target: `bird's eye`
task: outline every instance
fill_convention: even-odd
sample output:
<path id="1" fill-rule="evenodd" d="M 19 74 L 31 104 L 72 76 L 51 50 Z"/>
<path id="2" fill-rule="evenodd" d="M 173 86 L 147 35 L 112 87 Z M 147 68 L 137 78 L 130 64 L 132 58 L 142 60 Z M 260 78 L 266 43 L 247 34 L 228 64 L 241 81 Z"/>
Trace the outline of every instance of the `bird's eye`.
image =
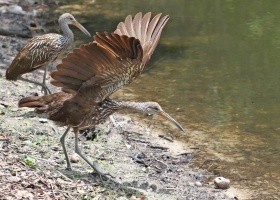
<path id="1" fill-rule="evenodd" d="M 71 16 L 70 19 L 70 20 L 74 20 Z"/>

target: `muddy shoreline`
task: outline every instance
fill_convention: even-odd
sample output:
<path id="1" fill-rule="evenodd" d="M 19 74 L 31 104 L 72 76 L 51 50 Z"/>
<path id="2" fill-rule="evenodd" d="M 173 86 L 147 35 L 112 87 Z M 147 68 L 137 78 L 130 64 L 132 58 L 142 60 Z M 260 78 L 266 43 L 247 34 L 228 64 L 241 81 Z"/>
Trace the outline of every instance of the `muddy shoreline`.
<path id="1" fill-rule="evenodd" d="M 122 127 L 122 131 L 112 126 L 109 121 L 97 127 L 87 135 L 80 135 L 81 149 L 90 160 L 98 160 L 104 170 L 112 174 L 123 182 L 123 186 L 111 184 L 102 184 L 98 176 L 90 175 L 91 169 L 82 161 L 73 164 L 75 174 L 64 171 L 65 165 L 64 156 L 58 139 L 66 128 L 56 126 L 50 121 L 46 120 L 46 116 L 34 114 L 33 109 L 17 109 L 17 102 L 20 98 L 36 94 L 41 95 L 41 88 L 28 83 L 18 81 L 14 83 L 7 81 L 4 76 L 6 69 L 27 39 L 15 36 L 6 36 L 0 35 L 0 125 L 0 155 L 1 165 L 0 172 L 2 193 L 0 199 L 22 198 L 37 199 L 43 198 L 56 199 L 135 199 L 192 199 L 232 199 L 240 198 L 240 194 L 232 188 L 225 190 L 215 189 L 213 182 L 208 181 L 217 177 L 205 170 L 188 167 L 192 157 L 193 150 L 185 144 L 177 141 L 158 136 L 167 134 L 167 130 L 162 130 L 161 120 L 155 116 L 151 119 L 135 113 L 115 114 L 114 117 L 118 124 Z M 41 80 L 43 70 L 39 70 L 26 75 L 27 78 Z M 73 135 L 69 134 L 67 145 L 71 156 L 74 152 Z M 126 94 L 120 90 L 115 96 L 125 99 Z M 168 131 L 177 131 L 172 125 L 168 124 Z M 50 72 L 55 67 L 55 63 L 49 68 Z M 49 85 L 54 93 L 57 89 Z"/>

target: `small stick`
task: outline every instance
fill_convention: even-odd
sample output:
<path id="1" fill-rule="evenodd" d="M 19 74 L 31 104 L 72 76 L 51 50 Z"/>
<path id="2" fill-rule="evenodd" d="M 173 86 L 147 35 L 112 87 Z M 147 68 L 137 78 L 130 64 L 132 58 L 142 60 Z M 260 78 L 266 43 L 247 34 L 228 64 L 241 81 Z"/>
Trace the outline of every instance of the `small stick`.
<path id="1" fill-rule="evenodd" d="M 153 145 L 149 145 L 150 148 L 163 150 L 167 150 L 170 148 L 166 147 Z"/>
<path id="2" fill-rule="evenodd" d="M 131 137 L 128 137 L 129 140 L 132 140 L 138 142 L 145 143 L 149 143 L 151 142 L 147 141 L 135 138 Z"/>
<path id="3" fill-rule="evenodd" d="M 74 182 L 72 180 L 57 170 L 56 170 L 60 175 L 71 182 Z"/>
<path id="4" fill-rule="evenodd" d="M 200 169 L 208 162 L 212 162 L 216 160 L 213 159 L 208 159 L 204 161 L 199 168 Z"/>
<path id="5" fill-rule="evenodd" d="M 175 142 L 173 140 L 168 137 L 167 137 L 163 135 L 159 135 L 159 137 L 169 141 L 171 142 Z"/>

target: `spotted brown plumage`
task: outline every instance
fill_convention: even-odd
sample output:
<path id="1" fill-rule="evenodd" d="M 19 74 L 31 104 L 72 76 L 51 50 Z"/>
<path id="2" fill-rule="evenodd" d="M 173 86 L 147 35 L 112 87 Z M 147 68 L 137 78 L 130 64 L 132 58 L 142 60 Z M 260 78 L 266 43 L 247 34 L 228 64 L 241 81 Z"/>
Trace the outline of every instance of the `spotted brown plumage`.
<path id="1" fill-rule="evenodd" d="M 56 93 L 39 97 L 30 97 L 24 98 L 19 101 L 19 107 L 34 107 L 38 113 L 47 113 L 49 119 L 62 126 L 69 126 L 61 138 L 61 142 L 67 163 L 67 168 L 71 169 L 65 146 L 65 137 L 70 128 L 73 128 L 75 135 L 75 150 L 99 175 L 105 175 L 96 162 L 92 163 L 87 160 L 81 152 L 78 146 L 77 132 L 81 130 L 93 127 L 105 121 L 110 115 L 119 110 L 124 109 L 132 109 L 146 113 L 159 114 L 163 116 L 175 124 L 179 129 L 183 130 L 180 124 L 171 117 L 155 102 L 136 102 L 110 99 L 109 96 L 115 91 L 123 87 L 131 82 L 140 75 L 156 47 L 160 37 L 162 30 L 169 18 L 167 15 L 161 18 L 161 14 L 157 15 L 150 21 L 151 13 L 147 13 L 142 18 L 142 13 L 138 13 L 132 21 L 132 16 L 128 16 L 124 22 L 119 24 L 117 29 L 114 33 L 96 34 L 92 43 L 82 45 L 71 52 L 63 59 L 61 64 L 57 65 L 57 70 L 51 73 L 51 77 L 54 79 L 51 83 L 56 86 L 62 88 L 61 92 Z"/>
<path id="2" fill-rule="evenodd" d="M 55 33 L 46 34 L 39 36 L 35 37 L 28 41 L 17 55 L 10 65 L 6 71 L 6 79 L 8 80 L 15 81 L 19 79 L 38 84 L 43 86 L 45 93 L 50 92 L 46 86 L 45 83 L 47 65 L 53 62 L 57 57 L 59 55 L 65 51 L 68 47 L 74 40 L 73 34 L 68 25 L 71 24 L 79 28 L 83 32 L 89 36 L 90 36 L 89 32 L 80 24 L 79 24 L 71 14 L 67 13 L 61 15 L 58 21 L 61 29 L 64 35 L 54 34 Z M 45 73 L 43 79 L 43 84 L 33 81 L 28 80 L 21 77 L 23 74 L 31 72 L 43 66 L 45 66 Z"/>

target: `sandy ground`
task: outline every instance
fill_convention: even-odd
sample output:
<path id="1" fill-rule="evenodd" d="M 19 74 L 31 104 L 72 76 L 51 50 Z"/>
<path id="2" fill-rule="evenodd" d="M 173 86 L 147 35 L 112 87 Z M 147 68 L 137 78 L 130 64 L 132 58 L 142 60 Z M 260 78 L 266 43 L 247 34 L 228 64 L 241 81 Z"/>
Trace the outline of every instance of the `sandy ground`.
<path id="1" fill-rule="evenodd" d="M 209 178 L 213 180 L 215 176 L 207 171 L 188 167 L 192 157 L 192 149 L 185 144 L 163 137 L 170 131 L 177 131 L 171 124 L 163 122 L 156 116 L 149 117 L 132 113 L 118 114 L 113 115 L 120 128 L 114 127 L 110 121 L 100 125 L 88 133 L 80 135 L 80 143 L 82 151 L 91 160 L 97 160 L 103 169 L 114 176 L 116 180 L 121 181 L 121 185 L 106 181 L 102 183 L 99 177 L 92 173 L 92 169 L 83 161 L 78 158 L 78 163 L 72 163 L 73 172 L 66 171 L 64 157 L 59 140 L 66 127 L 57 127 L 52 122 L 47 120 L 46 115 L 38 115 L 34 113 L 33 109 L 16 107 L 18 100 L 24 97 L 32 95 L 41 95 L 41 88 L 31 84 L 19 81 L 14 83 L 7 81 L 4 76 L 7 68 L 26 40 L 22 38 L 0 35 L 0 186 L 1 190 L 0 199 L 241 199 L 239 193 L 232 188 L 228 190 L 215 189 L 213 181 L 209 182 Z M 68 134 L 67 147 L 70 155 L 74 157 L 74 134 Z M 44 70 L 38 70 L 25 76 L 28 78 L 40 81 Z M 125 93 L 119 92 L 117 96 L 121 96 L 125 100 Z M 49 85 L 52 91 L 58 90 Z"/>

